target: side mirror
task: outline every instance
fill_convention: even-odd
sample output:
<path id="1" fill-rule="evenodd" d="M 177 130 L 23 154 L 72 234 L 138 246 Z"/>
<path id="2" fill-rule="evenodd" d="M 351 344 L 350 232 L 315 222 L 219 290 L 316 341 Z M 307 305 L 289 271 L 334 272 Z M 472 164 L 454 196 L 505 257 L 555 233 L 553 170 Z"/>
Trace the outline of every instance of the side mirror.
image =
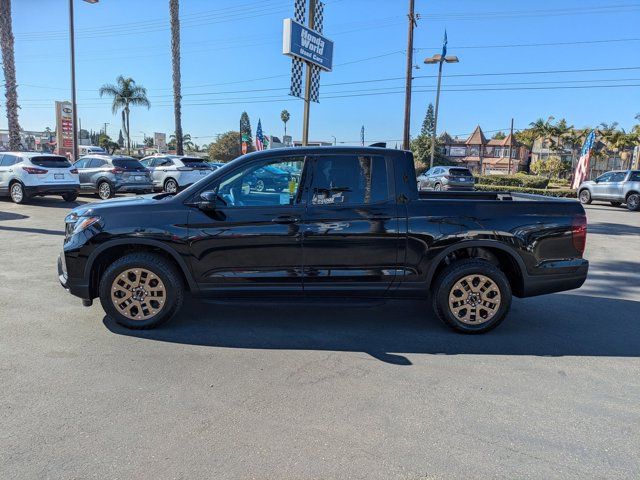
<path id="1" fill-rule="evenodd" d="M 223 206 L 227 204 L 223 201 L 221 197 L 217 195 L 216 191 L 211 190 L 200 193 L 200 197 L 201 201 L 198 203 L 198 207 L 202 210 L 208 211 L 212 211 Z"/>
<path id="2" fill-rule="evenodd" d="M 595 179 L 594 180 L 595 183 L 599 183 L 599 179 L 597 178 Z"/>

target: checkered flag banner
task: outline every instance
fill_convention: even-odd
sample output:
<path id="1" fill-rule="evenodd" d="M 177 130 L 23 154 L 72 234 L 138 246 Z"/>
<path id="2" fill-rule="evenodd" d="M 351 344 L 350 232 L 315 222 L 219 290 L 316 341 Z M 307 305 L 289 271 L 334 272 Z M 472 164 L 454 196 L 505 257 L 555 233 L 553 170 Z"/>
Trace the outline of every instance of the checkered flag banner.
<path id="1" fill-rule="evenodd" d="M 290 95 L 303 98 L 302 80 L 304 69 L 304 62 L 297 58 L 292 58 L 291 76 L 290 83 Z M 294 20 L 299 23 L 304 24 L 305 22 L 306 6 L 306 0 L 295 0 L 294 11 Z"/>
<path id="2" fill-rule="evenodd" d="M 314 65 L 310 67 L 311 69 L 311 78 L 310 99 L 312 102 L 319 103 L 320 74 L 321 69 Z M 314 30 L 321 35 L 323 31 L 324 9 L 324 4 L 318 0 L 314 14 Z"/>

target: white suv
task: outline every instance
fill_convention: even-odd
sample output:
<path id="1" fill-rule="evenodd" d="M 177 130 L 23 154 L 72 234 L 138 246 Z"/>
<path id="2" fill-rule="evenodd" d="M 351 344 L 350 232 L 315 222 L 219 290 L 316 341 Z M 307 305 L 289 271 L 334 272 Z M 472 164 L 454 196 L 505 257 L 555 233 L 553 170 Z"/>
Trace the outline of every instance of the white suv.
<path id="1" fill-rule="evenodd" d="M 151 173 L 154 189 L 172 193 L 189 186 L 209 174 L 215 169 L 202 158 L 172 155 L 158 155 L 144 158 L 140 161 Z"/>
<path id="2" fill-rule="evenodd" d="M 9 195 L 14 203 L 23 203 L 33 196 L 52 195 L 61 195 L 65 201 L 71 202 L 76 199 L 80 188 L 79 183 L 78 172 L 64 156 L 34 152 L 0 152 L 0 195 Z"/>

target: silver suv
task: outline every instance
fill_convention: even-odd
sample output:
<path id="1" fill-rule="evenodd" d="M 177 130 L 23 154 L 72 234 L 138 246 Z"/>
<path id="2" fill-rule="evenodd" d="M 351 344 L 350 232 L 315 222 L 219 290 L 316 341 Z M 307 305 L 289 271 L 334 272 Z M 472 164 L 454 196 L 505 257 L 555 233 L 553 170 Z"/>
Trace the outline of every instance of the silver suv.
<path id="1" fill-rule="evenodd" d="M 448 166 L 434 167 L 417 177 L 418 185 L 418 190 L 425 190 L 429 189 L 437 191 L 444 190 L 454 190 L 463 191 L 474 190 L 474 178 L 470 170 L 464 167 Z"/>
<path id="2" fill-rule="evenodd" d="M 150 193 L 154 191 L 150 172 L 137 160 L 131 157 L 124 156 L 92 155 L 80 158 L 73 166 L 78 170 L 81 191 L 88 192 L 94 192 L 102 199 L 107 199 L 112 197 L 118 192 Z"/>
<path id="3" fill-rule="evenodd" d="M 171 193 L 175 193 L 180 190 L 187 187 L 203 178 L 216 169 L 203 159 L 197 157 L 193 157 L 172 155 L 158 155 L 150 157 L 146 157 L 141 160 L 142 165 L 150 170 L 153 181 L 154 189 Z"/>
<path id="4" fill-rule="evenodd" d="M 585 204 L 589 204 L 594 200 L 598 200 L 609 201 L 612 206 L 619 206 L 624 203 L 630 211 L 640 211 L 640 170 L 622 170 L 606 172 L 592 181 L 586 181 L 581 184 L 578 190 L 578 195 L 581 203 Z"/>

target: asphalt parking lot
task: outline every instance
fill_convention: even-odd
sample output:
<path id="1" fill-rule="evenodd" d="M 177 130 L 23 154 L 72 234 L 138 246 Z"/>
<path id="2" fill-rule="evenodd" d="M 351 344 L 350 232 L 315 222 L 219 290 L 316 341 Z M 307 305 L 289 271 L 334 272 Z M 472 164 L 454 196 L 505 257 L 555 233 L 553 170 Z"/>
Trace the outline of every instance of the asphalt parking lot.
<path id="1" fill-rule="evenodd" d="M 191 300 L 178 318 L 161 329 L 145 332 L 128 332 L 106 319 L 98 302 L 86 309 L 57 284 L 56 261 L 63 239 L 63 219 L 70 206 L 56 198 L 43 198 L 24 206 L 0 201 L 0 478 L 24 479 L 135 478 L 201 478 L 278 479 L 295 478 L 438 479 L 461 478 L 640 478 L 640 214 L 602 204 L 588 206 L 589 232 L 586 257 L 592 262 L 586 286 L 574 292 L 514 301 L 512 313 L 500 328 L 484 336 L 459 336 L 440 324 L 423 302 L 349 305 L 308 304 L 284 307 L 267 303 L 209 303 Z"/>

